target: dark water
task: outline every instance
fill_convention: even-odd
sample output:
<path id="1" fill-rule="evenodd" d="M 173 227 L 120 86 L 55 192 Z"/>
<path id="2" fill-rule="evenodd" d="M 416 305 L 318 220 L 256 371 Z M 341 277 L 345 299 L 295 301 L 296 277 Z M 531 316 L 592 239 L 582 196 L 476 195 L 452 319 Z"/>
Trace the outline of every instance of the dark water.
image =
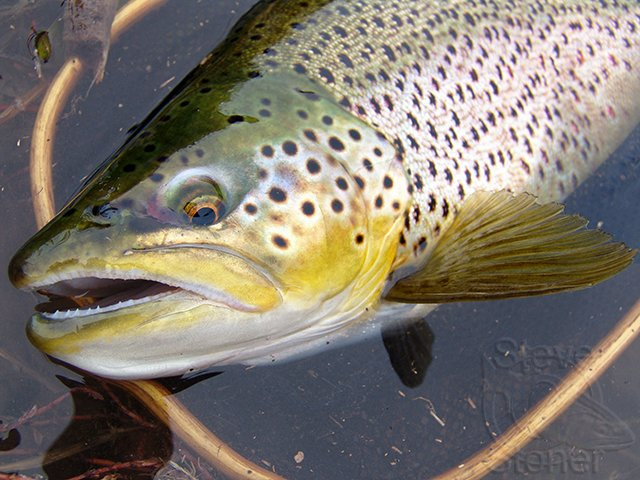
<path id="1" fill-rule="evenodd" d="M 256 368 L 234 367 L 176 394 L 199 419 L 242 454 L 288 478 L 428 478 L 458 464 L 491 441 L 565 375 L 602 338 L 640 295 L 640 268 L 637 263 L 610 281 L 589 290 L 541 298 L 444 306 L 427 318 L 434 335 L 433 360 L 423 384 L 413 390 L 403 386 L 393 371 L 381 340 L 377 338 L 286 364 Z M 37 299 L 13 289 L 3 274 L 0 283 L 0 429 L 32 408 L 44 406 L 74 388 L 74 393 L 34 419 L 0 435 L 0 464 L 25 463 L 0 472 L 15 471 L 29 475 L 67 478 L 106 464 L 159 458 L 196 472 L 194 478 L 220 478 L 190 455 L 188 449 L 148 417 L 135 418 L 136 403 L 114 387 L 109 391 L 95 379 L 86 379 L 49 361 L 28 343 L 23 329 Z M 104 82 L 94 87 L 62 119 L 56 140 L 54 173 L 58 206 L 69 197 L 86 175 L 124 141 L 127 129 L 139 120 L 222 38 L 225 32 L 252 1 L 173 2 L 150 15 L 112 47 Z M 640 344 L 634 343 L 584 397 L 542 435 L 497 472 L 491 478 L 631 479 L 640 476 L 640 372 Z M 636 130 L 618 153 L 567 201 L 567 210 L 582 214 L 631 246 L 640 246 L 640 130 Z M 1 264 L 5 270 L 12 253 L 35 231 L 29 191 L 28 148 L 35 112 L 31 108 L 0 127 Z M 28 2 L 4 2 L 21 6 L 9 15 L 0 8 L 2 32 L 0 50 L 14 62 L 30 61 L 25 46 L 31 24 L 43 29 L 62 13 L 60 2 L 43 2 L 36 9 Z M 11 75 L 15 69 L 2 62 L 0 98 L 34 81 L 26 75 Z M 144 478 L 139 470 L 120 470 L 121 478 Z M 93 398 L 77 388 L 85 383 L 103 398 Z M 45 65 L 45 73 L 55 72 L 55 65 Z"/>

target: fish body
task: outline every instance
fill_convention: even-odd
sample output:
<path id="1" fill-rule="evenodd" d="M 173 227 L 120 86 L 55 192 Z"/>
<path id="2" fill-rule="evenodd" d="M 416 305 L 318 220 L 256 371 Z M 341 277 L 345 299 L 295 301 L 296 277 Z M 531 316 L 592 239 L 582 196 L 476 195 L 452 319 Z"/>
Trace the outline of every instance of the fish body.
<path id="1" fill-rule="evenodd" d="M 413 304 L 546 293 L 588 286 L 617 272 L 631 261 L 634 253 L 598 232 L 584 230 L 581 218 L 562 216 L 560 207 L 546 203 L 563 199 L 605 159 L 640 120 L 640 2 L 401 2 L 385 4 L 367 1 L 275 2 L 260 2 L 238 24 L 223 43 L 207 56 L 142 123 L 53 220 L 16 253 L 9 272 L 15 286 L 40 291 L 51 298 L 32 319 L 27 330 L 32 341 L 45 352 L 84 369 L 107 377 L 138 378 L 180 374 L 214 365 L 262 361 L 295 352 L 402 302 Z"/>

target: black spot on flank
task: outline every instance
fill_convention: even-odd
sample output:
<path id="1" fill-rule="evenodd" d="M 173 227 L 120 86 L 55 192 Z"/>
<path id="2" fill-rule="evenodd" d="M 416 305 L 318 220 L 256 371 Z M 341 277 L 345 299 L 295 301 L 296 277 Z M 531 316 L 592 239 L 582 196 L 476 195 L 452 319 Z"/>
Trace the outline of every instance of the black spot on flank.
<path id="1" fill-rule="evenodd" d="M 204 151 L 203 149 L 196 149 L 195 152 L 196 156 L 200 158 L 204 157 L 205 152 Z"/>
<path id="2" fill-rule="evenodd" d="M 279 235 L 273 235 L 272 238 L 272 242 L 278 247 L 284 249 L 288 248 L 288 244 L 287 240 L 283 237 Z"/>
<path id="3" fill-rule="evenodd" d="M 250 40 L 253 41 L 257 41 L 261 39 L 262 37 L 262 36 L 257 34 L 249 37 Z"/>
<path id="4" fill-rule="evenodd" d="M 398 201 L 394 201 L 392 204 L 392 208 L 397 211 L 398 210 L 400 209 L 400 203 Z"/>
<path id="5" fill-rule="evenodd" d="M 240 115 L 232 115 L 227 118 L 227 122 L 230 124 L 239 123 L 244 121 L 244 117 Z"/>
<path id="6" fill-rule="evenodd" d="M 366 170 L 370 172 L 371 171 L 373 170 L 373 166 L 372 162 L 368 159 L 365 158 L 362 163 Z"/>
<path id="7" fill-rule="evenodd" d="M 308 117 L 308 113 L 306 111 L 302 110 L 298 110 L 297 113 L 298 116 L 303 119 L 307 119 Z"/>
<path id="8" fill-rule="evenodd" d="M 436 206 L 436 200 L 434 196 L 433 195 L 429 195 L 429 201 L 428 203 L 429 211 L 432 212 L 435 210 Z"/>
<path id="9" fill-rule="evenodd" d="M 343 54 L 339 54 L 338 57 L 339 60 L 343 63 L 345 67 L 349 68 L 353 68 L 354 66 L 351 60 L 347 55 Z"/>
<path id="10" fill-rule="evenodd" d="M 319 172 L 321 168 L 319 163 L 315 160 L 313 159 L 309 159 L 306 164 L 307 168 L 307 169 L 311 174 L 315 174 Z"/>
<path id="11" fill-rule="evenodd" d="M 329 142 L 330 147 L 335 150 L 338 151 L 343 151 L 345 147 L 341 140 L 336 137 L 330 137 Z"/>
<path id="12" fill-rule="evenodd" d="M 298 63 L 299 64 L 294 64 L 293 67 L 294 71 L 299 74 L 304 74 L 306 73 L 306 69 L 303 65 Z"/>
<path id="13" fill-rule="evenodd" d="M 413 209 L 413 219 L 415 224 L 418 224 L 420 220 L 421 216 L 421 213 L 420 208 L 417 204 Z"/>
<path id="14" fill-rule="evenodd" d="M 258 112 L 261 117 L 265 117 L 266 118 L 271 116 L 271 112 L 269 110 L 265 109 L 262 109 Z"/>
<path id="15" fill-rule="evenodd" d="M 169 157 L 167 156 L 160 156 L 156 158 L 156 162 L 161 163 L 163 163 L 169 159 Z"/>
<path id="16" fill-rule="evenodd" d="M 264 156 L 269 158 L 273 157 L 274 153 L 274 149 L 270 146 L 268 145 L 266 145 L 262 147 L 261 152 Z"/>
<path id="17" fill-rule="evenodd" d="M 333 119 L 329 116 L 326 115 L 322 117 L 322 121 L 325 125 L 330 126 L 333 124 Z"/>
<path id="18" fill-rule="evenodd" d="M 344 191 L 348 189 L 348 184 L 344 178 L 342 177 L 338 177 L 336 180 L 336 184 L 338 187 L 340 189 Z"/>
<path id="19" fill-rule="evenodd" d="M 463 16 L 464 16 L 465 21 L 471 25 L 471 26 L 475 26 L 476 23 L 472 15 L 467 12 L 465 12 Z"/>
<path id="20" fill-rule="evenodd" d="M 380 157 L 382 156 L 382 152 L 380 148 L 376 147 L 375 147 L 373 151 L 376 156 Z"/>
<path id="21" fill-rule="evenodd" d="M 415 174 L 414 177 L 414 184 L 417 190 L 420 191 L 423 189 L 424 184 L 422 178 L 419 174 Z"/>
<path id="22" fill-rule="evenodd" d="M 287 197 L 286 193 L 281 189 L 277 187 L 272 187 L 270 191 L 269 190 L 269 195 L 270 199 L 276 202 L 280 203 L 286 201 Z"/>
<path id="23" fill-rule="evenodd" d="M 443 218 L 446 218 L 448 216 L 449 212 L 449 206 L 447 201 L 445 200 L 443 200 L 442 210 L 442 214 Z"/>
<path id="24" fill-rule="evenodd" d="M 303 203 L 302 208 L 302 212 L 307 216 L 312 216 L 315 212 L 315 208 L 312 202 L 307 201 Z"/>
<path id="25" fill-rule="evenodd" d="M 251 71 L 246 75 L 250 78 L 256 78 L 260 76 L 260 72 L 256 71 Z"/>
<path id="26" fill-rule="evenodd" d="M 258 176 L 260 179 L 264 179 L 268 176 L 268 172 L 264 169 L 260 168 L 258 171 Z"/>
<path id="27" fill-rule="evenodd" d="M 420 251 L 424 251 L 426 249 L 427 245 L 427 241 L 425 237 L 421 237 L 418 242 L 418 247 Z"/>
<path id="28" fill-rule="evenodd" d="M 212 89 L 211 87 L 204 87 L 200 89 L 200 93 L 206 94 L 204 93 L 209 93 Z"/>
<path id="29" fill-rule="evenodd" d="M 339 213 L 343 211 L 343 204 L 340 200 L 336 199 L 334 199 L 331 204 L 332 209 L 335 213 Z"/>
<path id="30" fill-rule="evenodd" d="M 131 163 L 130 163 L 123 166 L 123 171 L 128 173 L 136 170 L 136 165 Z"/>
<path id="31" fill-rule="evenodd" d="M 350 129 L 349 132 L 350 137 L 355 141 L 357 141 L 361 140 L 361 135 L 358 130 L 354 129 Z"/>
<path id="32" fill-rule="evenodd" d="M 154 152 L 156 150 L 156 146 L 153 144 L 148 144 L 144 146 L 144 151 L 148 153 Z"/>
<path id="33" fill-rule="evenodd" d="M 150 177 L 150 179 L 154 182 L 158 183 L 162 181 L 164 179 L 164 175 L 163 175 L 159 173 L 153 173 Z"/>
<path id="34" fill-rule="evenodd" d="M 326 68 L 319 68 L 319 73 L 322 78 L 324 78 L 327 83 L 335 83 L 335 79 L 331 71 Z"/>
<path id="35" fill-rule="evenodd" d="M 181 162 L 185 165 L 187 165 L 189 162 L 189 158 L 187 156 L 183 155 L 180 158 Z"/>
<path id="36" fill-rule="evenodd" d="M 388 176 L 386 174 L 383 180 L 383 185 L 385 189 L 389 189 L 393 187 L 393 180 Z"/>
<path id="37" fill-rule="evenodd" d="M 189 105 L 190 103 L 190 101 L 189 100 L 185 100 L 181 102 L 180 102 L 179 106 L 181 107 L 185 107 Z"/>
<path id="38" fill-rule="evenodd" d="M 285 141 L 282 146 L 283 151 L 288 155 L 293 156 L 297 154 L 298 149 L 296 143 L 292 141 Z"/>
<path id="39" fill-rule="evenodd" d="M 169 115 L 163 115 L 163 116 L 159 118 L 159 121 L 164 123 L 165 122 L 169 121 L 171 118 L 171 116 Z"/>
<path id="40" fill-rule="evenodd" d="M 375 200 L 375 204 L 376 208 L 382 208 L 383 204 L 383 200 L 382 196 L 378 195 Z"/>
<path id="41" fill-rule="evenodd" d="M 357 234 L 355 238 L 355 242 L 358 244 L 362 244 L 364 240 L 364 235 L 362 234 Z"/>
<path id="42" fill-rule="evenodd" d="M 365 183 L 363 179 L 359 176 L 355 175 L 357 176 L 354 176 L 354 181 L 355 179 L 356 183 L 360 189 L 364 189 L 365 187 Z"/>
<path id="43" fill-rule="evenodd" d="M 347 38 L 347 34 L 346 30 L 341 27 L 337 25 L 334 25 L 333 28 L 334 32 L 343 38 Z"/>
<path id="44" fill-rule="evenodd" d="M 314 142 L 317 142 L 317 137 L 313 130 L 308 130 L 308 129 L 304 131 L 304 133 L 305 137 Z"/>
<path id="45" fill-rule="evenodd" d="M 261 104 L 265 106 L 270 106 L 271 104 L 271 100 L 268 98 L 262 98 L 261 100 Z"/>
<path id="46" fill-rule="evenodd" d="M 69 217 L 73 215 L 76 211 L 76 209 L 74 208 L 69 208 L 63 215 L 63 217 Z"/>

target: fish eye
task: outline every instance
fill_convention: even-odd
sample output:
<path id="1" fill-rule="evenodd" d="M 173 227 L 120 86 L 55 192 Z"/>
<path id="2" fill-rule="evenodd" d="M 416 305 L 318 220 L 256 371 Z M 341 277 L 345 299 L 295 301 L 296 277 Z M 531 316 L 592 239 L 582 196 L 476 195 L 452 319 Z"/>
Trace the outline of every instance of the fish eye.
<path id="1" fill-rule="evenodd" d="M 186 204 L 183 208 L 188 217 L 191 224 L 195 225 L 206 226 L 213 225 L 223 217 L 225 210 L 224 205 L 221 199 L 210 195 L 209 198 L 198 198 Z"/>

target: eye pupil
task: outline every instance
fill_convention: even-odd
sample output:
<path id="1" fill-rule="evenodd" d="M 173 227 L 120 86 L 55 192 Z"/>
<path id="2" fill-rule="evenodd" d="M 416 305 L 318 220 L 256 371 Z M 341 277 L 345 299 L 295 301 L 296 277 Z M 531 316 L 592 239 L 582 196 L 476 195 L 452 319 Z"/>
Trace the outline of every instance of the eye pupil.
<path id="1" fill-rule="evenodd" d="M 196 210 L 191 219 L 191 223 L 199 225 L 211 225 L 216 222 L 217 217 L 216 213 L 214 209 L 210 207 L 201 207 Z"/>
<path id="2" fill-rule="evenodd" d="M 192 225 L 207 226 L 213 225 L 223 217 L 225 211 L 224 206 L 218 199 L 214 202 L 210 202 L 190 203 L 186 205 L 184 209 Z"/>

